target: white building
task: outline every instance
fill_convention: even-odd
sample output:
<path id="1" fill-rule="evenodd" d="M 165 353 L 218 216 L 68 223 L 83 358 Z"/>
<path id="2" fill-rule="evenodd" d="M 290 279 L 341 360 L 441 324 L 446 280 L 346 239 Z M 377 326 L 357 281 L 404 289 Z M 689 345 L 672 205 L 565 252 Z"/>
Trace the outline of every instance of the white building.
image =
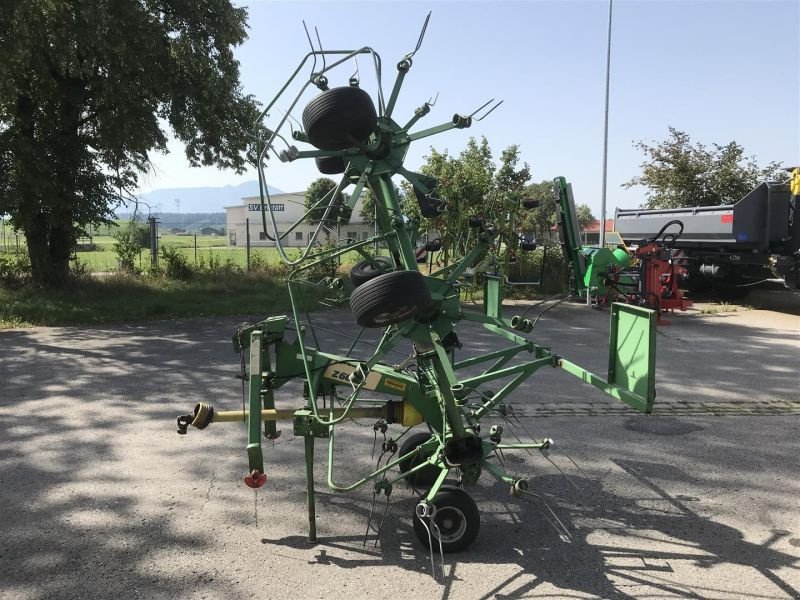
<path id="1" fill-rule="evenodd" d="M 226 229 L 230 246 L 246 246 L 247 242 L 248 226 L 251 246 L 270 247 L 276 243 L 269 240 L 264 231 L 261 215 L 262 208 L 259 196 L 242 198 L 242 205 L 226 206 Z M 270 199 L 279 235 L 285 232 L 305 213 L 305 192 L 271 194 Z M 332 222 L 329 235 L 332 240 L 338 239 L 365 240 L 374 234 L 373 226 L 364 223 L 361 217 L 361 199 L 355 204 L 349 224 L 338 225 Z M 293 229 L 283 241 L 281 245 L 293 247 L 305 247 L 318 225 L 304 222 Z M 267 233 L 273 235 L 271 219 L 266 213 Z M 323 229 L 318 238 L 319 243 L 324 243 L 328 238 L 327 232 Z"/>

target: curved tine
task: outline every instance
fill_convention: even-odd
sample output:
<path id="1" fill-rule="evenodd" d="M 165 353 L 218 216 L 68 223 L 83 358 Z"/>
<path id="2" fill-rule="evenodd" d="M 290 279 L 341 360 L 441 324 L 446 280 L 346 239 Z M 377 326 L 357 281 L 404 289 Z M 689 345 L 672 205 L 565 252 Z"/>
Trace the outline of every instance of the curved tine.
<path id="1" fill-rule="evenodd" d="M 376 72 L 377 89 L 378 93 L 379 107 L 380 114 L 381 116 L 385 115 L 386 111 L 384 96 L 382 88 L 381 67 L 381 60 L 378 54 L 373 52 L 373 61 L 375 66 Z"/>
<path id="2" fill-rule="evenodd" d="M 435 97 L 431 99 L 429 99 L 427 103 L 429 107 L 431 107 L 435 106 L 439 96 L 439 92 L 437 90 L 437 93 Z"/>
<path id="3" fill-rule="evenodd" d="M 467 116 L 470 118 L 474 117 L 475 115 L 483 109 L 494 101 L 494 97 L 479 107 L 469 115 Z"/>
<path id="4" fill-rule="evenodd" d="M 358 86 L 360 82 L 360 72 L 358 63 L 357 56 L 354 56 L 353 58 L 355 65 L 355 71 L 349 79 L 350 84 L 353 85 Z"/>
<path id="5" fill-rule="evenodd" d="M 319 46 L 319 50 L 322 54 L 322 70 L 325 71 L 326 65 L 326 60 L 325 56 L 321 42 L 318 30 L 316 26 L 314 27 L 317 40 Z"/>
<path id="6" fill-rule="evenodd" d="M 288 117 L 292 124 L 296 125 L 301 132 L 303 128 L 301 123 L 288 112 L 278 108 L 279 111 Z M 290 146 L 287 142 L 287 147 Z M 293 127 L 291 131 L 294 131 Z M 284 140 L 285 144 L 286 142 L 285 138 Z"/>
<path id="7" fill-rule="evenodd" d="M 404 57 L 403 60 L 410 60 L 417 52 L 420 48 L 422 44 L 427 28 L 431 15 L 432 11 L 429 11 L 424 22 L 423 26 L 416 45 L 415 49 Z"/>
<path id="8" fill-rule="evenodd" d="M 502 104 L 503 104 L 504 100 L 501 100 L 496 104 L 487 112 L 481 116 L 479 117 L 474 118 L 475 121 L 481 121 L 487 117 Z"/>
<path id="9" fill-rule="evenodd" d="M 314 55 L 314 62 L 312 66 L 312 78 L 315 71 L 317 61 L 316 56 L 316 50 L 313 45 L 305 20 L 302 21 L 306 36 L 308 41 L 311 48 L 311 51 Z"/>

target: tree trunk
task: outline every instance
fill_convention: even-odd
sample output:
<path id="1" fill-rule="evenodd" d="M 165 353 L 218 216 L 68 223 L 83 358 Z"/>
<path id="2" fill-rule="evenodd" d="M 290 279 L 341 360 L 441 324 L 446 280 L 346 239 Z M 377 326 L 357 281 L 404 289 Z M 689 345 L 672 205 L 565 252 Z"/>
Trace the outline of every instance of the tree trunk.
<path id="1" fill-rule="evenodd" d="M 72 235 L 69 231 L 47 224 L 45 215 L 39 213 L 27 224 L 23 228 L 26 239 L 31 266 L 32 278 L 35 285 L 42 287 L 61 287 L 66 283 L 69 277 L 69 259 L 72 243 Z"/>

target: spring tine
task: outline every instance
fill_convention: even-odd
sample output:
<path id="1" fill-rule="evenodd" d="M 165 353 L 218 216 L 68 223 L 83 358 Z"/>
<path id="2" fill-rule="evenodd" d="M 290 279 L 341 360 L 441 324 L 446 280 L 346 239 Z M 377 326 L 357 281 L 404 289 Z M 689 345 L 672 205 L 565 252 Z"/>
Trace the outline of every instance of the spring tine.
<path id="1" fill-rule="evenodd" d="M 496 104 L 487 112 L 480 117 L 477 117 L 473 119 L 476 121 L 481 121 L 487 117 L 502 104 L 503 104 L 504 100 L 501 100 Z"/>
<path id="2" fill-rule="evenodd" d="M 518 443 L 522 444 L 523 441 L 516 432 L 510 420 L 506 416 L 501 414 L 504 421 L 508 426 L 508 429 L 517 441 Z M 530 455 L 533 456 L 531 449 L 525 448 L 526 452 Z"/>
<path id="3" fill-rule="evenodd" d="M 548 456 L 543 453 L 542 452 L 542 456 L 578 491 L 582 493 L 582 489 Z"/>
<path id="4" fill-rule="evenodd" d="M 554 528 L 560 536 L 570 542 L 572 541 L 572 537 L 567 528 L 549 505 L 544 497 L 529 491 L 522 491 L 519 492 L 525 496 L 531 496 L 531 497 L 541 501 L 544 506 L 550 513 L 555 520 L 559 527 L 556 527 L 554 523 L 549 519 L 544 511 L 538 504 L 536 501 L 530 501 L 530 503 L 537 507 L 546 519 Z"/>
<path id="5" fill-rule="evenodd" d="M 435 565 L 433 557 L 433 543 L 432 539 L 431 530 L 427 523 L 426 525 L 424 518 L 418 518 L 425 528 L 428 536 L 429 543 L 429 547 L 431 563 L 431 573 L 433 578 L 435 579 Z"/>
<path id="6" fill-rule="evenodd" d="M 574 465 L 585 479 L 589 481 L 593 481 L 592 480 L 579 465 L 571 456 L 564 454 L 569 461 Z"/>
<path id="7" fill-rule="evenodd" d="M 360 82 L 360 73 L 357 56 L 354 56 L 353 58 L 355 65 L 355 72 L 350 76 L 349 81 L 350 85 L 358 86 Z"/>
<path id="8" fill-rule="evenodd" d="M 386 495 L 386 503 L 384 508 L 384 512 L 376 534 L 376 538 L 375 540 L 374 547 L 377 547 L 379 542 L 381 533 L 386 519 L 388 515 L 390 507 L 390 500 L 388 492 Z"/>
<path id="9" fill-rule="evenodd" d="M 325 71 L 326 65 L 326 60 L 325 55 L 323 52 L 323 50 L 318 30 L 316 26 L 314 27 L 320 53 L 322 53 L 322 71 Z"/>
<path id="10" fill-rule="evenodd" d="M 427 103 L 429 107 L 431 107 L 435 106 L 439 96 L 439 93 L 438 90 L 436 95 L 433 99 L 429 99 Z"/>
<path id="11" fill-rule="evenodd" d="M 302 21 L 302 22 L 311 50 L 313 54 L 313 63 L 311 71 L 312 73 L 312 78 L 315 72 L 317 61 L 316 54 L 316 50 L 313 45 L 305 20 Z"/>
<path id="12" fill-rule="evenodd" d="M 436 524 L 434 519 L 431 516 L 431 527 L 436 529 L 436 539 L 437 539 L 440 552 L 441 566 L 442 574 L 442 578 L 446 577 L 445 576 L 444 565 L 443 548 L 441 540 L 441 534 L 437 524 Z M 431 554 L 432 562 L 433 566 L 433 554 Z M 431 552 L 433 553 L 433 548 L 431 548 Z"/>
<path id="13" fill-rule="evenodd" d="M 471 118 L 480 111 L 494 101 L 494 98 L 492 98 L 474 111 L 469 115 L 469 118 Z"/>
<path id="14" fill-rule="evenodd" d="M 427 15 L 417 42 L 415 49 L 404 57 L 403 60 L 410 60 L 417 52 L 420 48 L 422 44 L 427 28 L 430 19 L 431 13 L 430 10 Z"/>
<path id="15" fill-rule="evenodd" d="M 373 497 L 371 509 L 369 515 L 366 529 L 363 541 L 361 546 L 366 546 L 367 541 L 370 529 L 376 502 L 376 492 L 373 488 Z"/>

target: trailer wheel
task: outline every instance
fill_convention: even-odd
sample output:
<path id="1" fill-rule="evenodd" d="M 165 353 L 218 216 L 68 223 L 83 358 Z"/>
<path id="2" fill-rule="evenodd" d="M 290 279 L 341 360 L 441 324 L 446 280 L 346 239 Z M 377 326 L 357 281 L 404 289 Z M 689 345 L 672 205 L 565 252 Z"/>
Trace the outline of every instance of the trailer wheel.
<path id="1" fill-rule="evenodd" d="M 432 465 L 423 468 L 406 478 L 406 481 L 414 488 L 430 488 L 435 482 L 442 470 Z M 431 439 L 431 433 L 417 433 L 409 437 L 402 445 L 399 452 L 399 456 L 404 456 Z M 418 454 L 410 458 L 399 463 L 399 469 L 401 473 L 406 473 L 413 468 L 426 461 L 430 457 Z"/>
<path id="2" fill-rule="evenodd" d="M 351 310 L 358 325 L 362 327 L 378 328 L 401 322 L 413 317 L 421 310 L 430 305 L 432 300 L 423 276 L 418 271 L 395 271 L 378 276 L 364 283 L 353 291 L 350 298 Z"/>
<path id="3" fill-rule="evenodd" d="M 316 157 L 315 160 L 316 166 L 320 173 L 325 174 L 340 174 L 345 172 L 346 166 L 343 156 L 326 156 L 324 157 Z"/>
<path id="4" fill-rule="evenodd" d="M 370 280 L 386 272 L 393 268 L 392 260 L 388 257 L 382 256 L 377 256 L 370 260 L 364 260 L 357 263 L 353 266 L 350 272 L 350 278 L 354 287 L 358 287 Z"/>
<path id="5" fill-rule="evenodd" d="M 474 500 L 461 488 L 449 485 L 443 485 L 431 503 L 436 507 L 436 513 L 433 518 L 436 527 L 431 527 L 430 523 L 423 524 L 415 510 L 413 524 L 415 533 L 422 544 L 430 549 L 429 536 L 426 524 L 430 529 L 430 539 L 433 543 L 434 551 L 438 546 L 440 540 L 443 552 L 456 552 L 466 549 L 477 537 L 480 527 L 480 513 Z"/>
<path id="6" fill-rule="evenodd" d="M 360 88 L 347 86 L 334 88 L 324 91 L 309 102 L 302 114 L 303 123 L 309 142 L 320 150 L 339 150 L 364 144 L 377 125 L 377 116 L 374 105 L 368 93 Z"/>

